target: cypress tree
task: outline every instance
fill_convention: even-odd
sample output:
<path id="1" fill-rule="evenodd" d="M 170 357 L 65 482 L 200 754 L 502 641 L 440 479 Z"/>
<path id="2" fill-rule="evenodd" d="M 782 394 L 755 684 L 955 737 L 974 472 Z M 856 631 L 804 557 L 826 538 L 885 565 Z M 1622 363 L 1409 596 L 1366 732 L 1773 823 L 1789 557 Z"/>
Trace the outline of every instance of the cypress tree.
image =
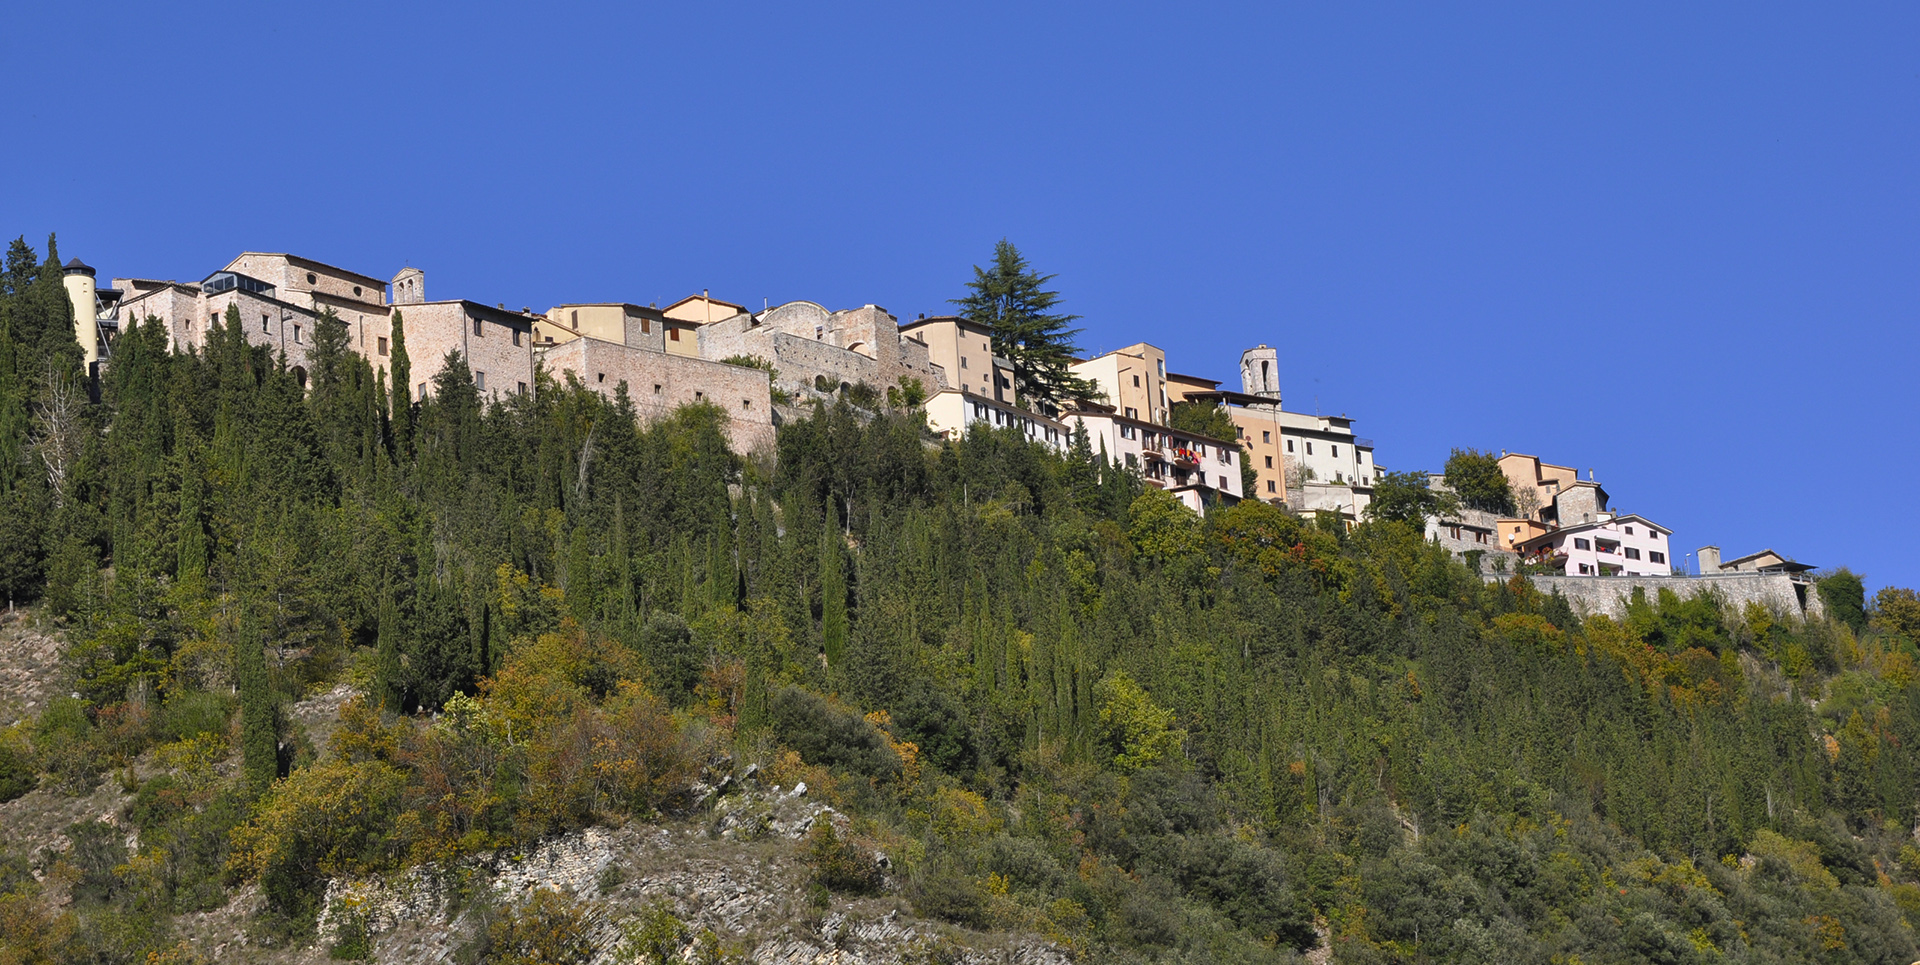
<path id="1" fill-rule="evenodd" d="M 207 543 L 202 521 L 204 497 L 204 482 L 198 465 L 190 453 L 182 452 L 182 478 L 177 525 L 177 564 L 176 577 L 179 582 L 197 584 L 204 579 L 207 563 Z"/>
<path id="2" fill-rule="evenodd" d="M 822 597 L 821 620 L 822 649 L 830 666 L 839 667 L 848 641 L 849 625 L 847 606 L 847 589 L 842 538 L 833 524 L 834 509 L 829 499 L 827 523 L 822 529 L 820 556 Z"/>
<path id="3" fill-rule="evenodd" d="M 412 416 L 410 363 L 405 344 L 403 316 L 401 310 L 395 309 L 391 318 L 389 381 L 391 396 L 391 415 L 396 458 L 404 464 L 410 457 L 412 446 Z"/>
<path id="4" fill-rule="evenodd" d="M 275 702 L 256 624 L 250 614 L 243 615 L 234 654 L 242 717 L 242 771 L 248 790 L 257 795 L 265 792 L 278 775 L 279 766 Z"/>
<path id="5" fill-rule="evenodd" d="M 398 613 L 390 592 L 383 590 L 377 625 L 376 659 L 372 695 L 384 708 L 397 713 L 402 710 L 405 691 L 404 671 L 400 655 L 399 639 L 400 635 Z"/>

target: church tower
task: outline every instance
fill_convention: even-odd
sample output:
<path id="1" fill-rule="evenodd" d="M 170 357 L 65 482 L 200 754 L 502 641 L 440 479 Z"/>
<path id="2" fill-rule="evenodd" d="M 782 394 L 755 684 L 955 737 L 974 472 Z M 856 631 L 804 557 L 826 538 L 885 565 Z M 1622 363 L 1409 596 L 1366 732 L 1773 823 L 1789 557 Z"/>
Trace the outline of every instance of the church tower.
<path id="1" fill-rule="evenodd" d="M 1263 344 L 1243 352 L 1240 365 L 1242 390 L 1245 394 L 1269 398 L 1276 407 L 1281 403 L 1281 391 L 1278 379 L 1277 364 L 1277 351 Z"/>
<path id="2" fill-rule="evenodd" d="M 424 272 L 418 268 L 406 267 L 392 278 L 390 304 L 397 305 L 420 304 L 425 302 L 424 291 Z"/>

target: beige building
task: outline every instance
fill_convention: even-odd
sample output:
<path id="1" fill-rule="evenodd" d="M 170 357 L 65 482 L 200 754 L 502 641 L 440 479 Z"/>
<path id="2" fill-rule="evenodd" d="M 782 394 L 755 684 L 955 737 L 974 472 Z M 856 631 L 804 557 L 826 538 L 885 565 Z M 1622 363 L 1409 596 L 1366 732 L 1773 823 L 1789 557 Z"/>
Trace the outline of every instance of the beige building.
<path id="1" fill-rule="evenodd" d="M 1776 573 L 1803 574 L 1817 569 L 1814 565 L 1801 563 L 1768 548 L 1758 552 L 1723 562 L 1721 558 L 1721 549 L 1717 546 L 1703 546 L 1697 551 L 1700 575 L 1743 573 Z"/>
<path id="2" fill-rule="evenodd" d="M 1114 407 L 1120 417 L 1167 425 L 1170 401 L 1166 386 L 1167 377 L 1166 356 L 1162 349 L 1143 342 L 1075 363 L 1069 368 L 1075 376 L 1092 381 L 1104 395 L 1103 402 Z"/>
<path id="3" fill-rule="evenodd" d="M 1543 512 L 1550 512 L 1560 492 L 1578 481 L 1578 472 L 1574 468 L 1545 463 L 1535 456 L 1516 453 L 1503 453 L 1498 460 L 1498 467 L 1507 478 L 1521 517 L 1541 519 Z"/>
<path id="4" fill-rule="evenodd" d="M 961 391 L 987 397 L 1001 403 L 1012 403 L 1015 399 L 1011 366 L 994 354 L 989 330 L 984 326 L 953 316 L 924 317 L 900 326 L 901 336 L 925 346 L 929 361 L 943 371 L 950 385 Z"/>
<path id="5" fill-rule="evenodd" d="M 669 321 L 662 310 L 628 303 L 563 304 L 548 310 L 543 321 L 534 326 L 535 343 L 542 346 L 563 343 L 582 337 L 658 352 L 668 352 L 668 330 L 674 326 L 687 331 L 689 323 Z M 678 342 L 697 347 L 697 337 L 683 336 Z"/>

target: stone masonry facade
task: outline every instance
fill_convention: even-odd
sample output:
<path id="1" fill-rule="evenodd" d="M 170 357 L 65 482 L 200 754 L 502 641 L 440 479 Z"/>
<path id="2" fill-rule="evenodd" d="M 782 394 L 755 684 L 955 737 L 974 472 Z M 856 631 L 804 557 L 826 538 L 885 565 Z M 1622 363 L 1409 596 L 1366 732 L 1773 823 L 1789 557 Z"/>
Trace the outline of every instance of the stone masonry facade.
<path id="1" fill-rule="evenodd" d="M 683 404 L 710 403 L 726 412 L 729 443 L 738 452 L 772 451 L 775 432 L 768 374 L 760 369 L 654 351 L 638 350 L 589 337 L 540 348 L 539 356 L 547 371 L 560 380 L 571 374 L 589 388 L 612 396 L 619 385 L 625 384 L 639 420 L 645 423 L 667 416 Z"/>

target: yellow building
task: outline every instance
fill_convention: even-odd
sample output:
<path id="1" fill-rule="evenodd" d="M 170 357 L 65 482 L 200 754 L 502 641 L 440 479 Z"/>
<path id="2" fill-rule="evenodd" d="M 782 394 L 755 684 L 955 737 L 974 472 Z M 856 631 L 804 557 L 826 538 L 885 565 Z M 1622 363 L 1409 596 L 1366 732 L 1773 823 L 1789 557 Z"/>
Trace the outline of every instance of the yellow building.
<path id="1" fill-rule="evenodd" d="M 990 332 L 985 326 L 954 316 L 939 316 L 931 318 L 922 318 L 900 326 L 900 335 L 926 346 L 929 361 L 942 367 L 947 385 L 964 392 L 987 397 L 1001 403 L 1012 403 L 1015 398 L 1011 366 L 994 355 Z"/>

